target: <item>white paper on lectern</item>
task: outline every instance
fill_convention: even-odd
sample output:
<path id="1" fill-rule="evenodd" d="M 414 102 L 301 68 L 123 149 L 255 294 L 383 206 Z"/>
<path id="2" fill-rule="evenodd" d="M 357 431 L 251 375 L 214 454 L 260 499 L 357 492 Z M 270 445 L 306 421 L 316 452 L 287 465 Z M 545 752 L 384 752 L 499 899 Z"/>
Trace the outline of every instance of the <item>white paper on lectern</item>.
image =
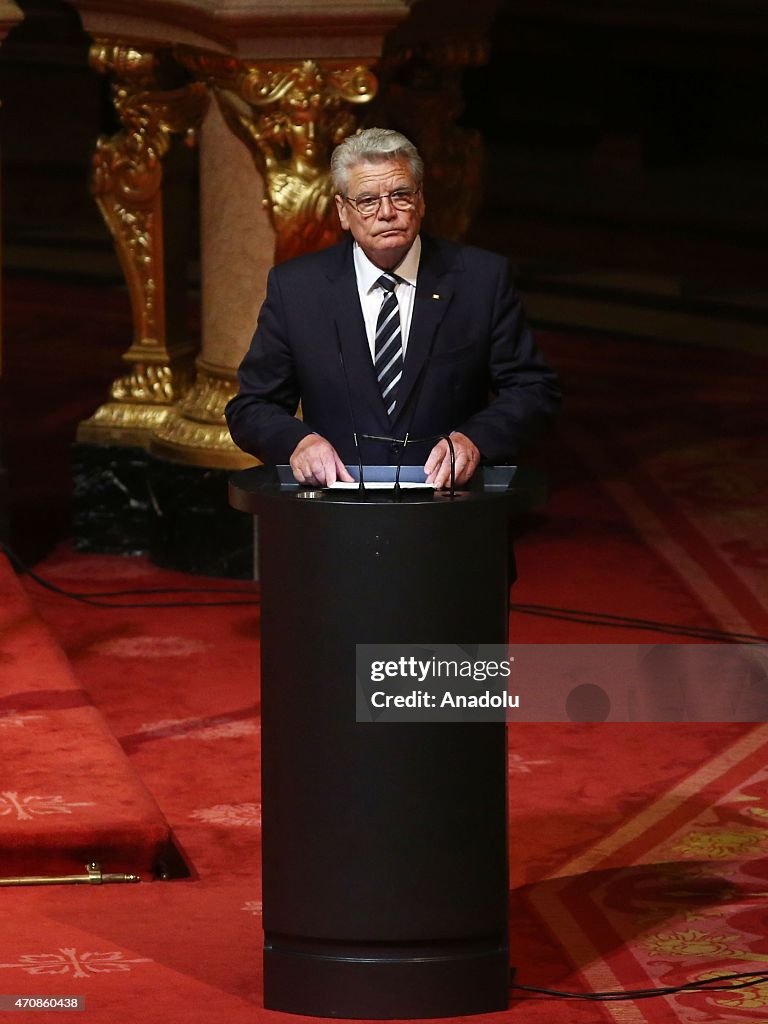
<path id="1" fill-rule="evenodd" d="M 364 490 L 393 489 L 394 484 L 390 481 L 377 481 L 369 482 L 365 481 Z M 328 489 L 333 489 L 356 490 L 360 488 L 359 482 L 354 481 L 350 482 L 342 481 L 338 481 L 330 485 L 326 485 Z M 426 487 L 434 489 L 434 485 L 423 482 L 401 481 L 399 487 L 404 490 L 409 489 L 422 489 Z"/>

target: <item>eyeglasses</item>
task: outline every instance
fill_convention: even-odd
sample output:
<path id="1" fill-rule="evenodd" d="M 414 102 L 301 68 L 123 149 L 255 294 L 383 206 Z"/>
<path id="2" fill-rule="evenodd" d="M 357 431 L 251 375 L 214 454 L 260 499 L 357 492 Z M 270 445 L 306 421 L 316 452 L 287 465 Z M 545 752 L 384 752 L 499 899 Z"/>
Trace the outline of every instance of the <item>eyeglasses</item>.
<path id="1" fill-rule="evenodd" d="M 365 218 L 370 217 L 377 213 L 384 199 L 388 199 L 395 210 L 405 212 L 414 208 L 417 196 L 421 188 L 408 189 L 402 188 L 389 193 L 378 195 L 362 195 L 354 198 L 343 196 L 344 201 L 348 202 L 357 211 L 359 215 Z"/>

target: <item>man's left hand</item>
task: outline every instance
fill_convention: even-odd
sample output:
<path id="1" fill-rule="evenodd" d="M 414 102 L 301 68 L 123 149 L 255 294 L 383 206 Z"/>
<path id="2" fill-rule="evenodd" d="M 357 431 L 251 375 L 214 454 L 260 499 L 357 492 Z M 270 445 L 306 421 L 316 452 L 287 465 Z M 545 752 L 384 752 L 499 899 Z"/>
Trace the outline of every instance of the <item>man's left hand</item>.
<path id="1" fill-rule="evenodd" d="M 455 454 L 455 484 L 460 487 L 469 480 L 475 471 L 481 459 L 480 451 L 468 437 L 455 430 L 450 435 Z M 424 467 L 428 483 L 433 484 L 438 489 L 450 486 L 451 464 L 449 444 L 442 438 L 433 448 Z"/>

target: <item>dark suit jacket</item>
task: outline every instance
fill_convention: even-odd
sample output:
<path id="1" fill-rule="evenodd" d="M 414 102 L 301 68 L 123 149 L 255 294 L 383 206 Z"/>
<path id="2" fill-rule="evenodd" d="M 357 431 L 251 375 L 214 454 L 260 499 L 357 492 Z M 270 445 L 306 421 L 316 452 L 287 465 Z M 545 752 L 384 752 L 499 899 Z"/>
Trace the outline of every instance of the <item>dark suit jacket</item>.
<path id="1" fill-rule="evenodd" d="M 555 377 L 542 358 L 525 323 L 519 298 L 509 284 L 506 260 L 487 251 L 422 237 L 422 249 L 414 307 L 394 421 L 390 423 L 376 381 L 356 285 L 351 237 L 329 249 L 290 260 L 271 269 L 255 335 L 239 370 L 240 393 L 230 401 L 225 412 L 233 439 L 243 449 L 270 463 L 287 463 L 298 441 L 313 431 L 332 443 L 345 463 L 357 463 L 352 433 L 427 439 L 407 448 L 404 464 L 422 466 L 438 435 L 459 429 L 474 441 L 486 462 L 495 463 L 516 459 L 521 446 L 555 413 L 560 399 Z M 397 462 L 401 447 L 387 442 L 360 440 L 364 464 L 391 464 Z M 293 418 L 301 399 L 304 421 Z"/>

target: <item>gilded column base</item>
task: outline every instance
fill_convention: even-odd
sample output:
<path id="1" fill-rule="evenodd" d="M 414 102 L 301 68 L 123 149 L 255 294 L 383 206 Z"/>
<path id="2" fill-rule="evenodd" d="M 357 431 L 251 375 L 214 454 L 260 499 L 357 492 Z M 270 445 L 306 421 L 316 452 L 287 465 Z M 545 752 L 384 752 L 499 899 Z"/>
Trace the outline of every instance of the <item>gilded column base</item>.
<path id="1" fill-rule="evenodd" d="M 258 460 L 239 450 L 232 440 L 224 419 L 224 407 L 237 390 L 237 382 L 231 369 L 217 366 L 198 359 L 195 383 L 152 434 L 149 445 L 149 454 L 187 465 L 235 470 L 258 465 Z"/>
<path id="2" fill-rule="evenodd" d="M 115 380 L 110 389 L 110 400 L 99 408 L 91 417 L 79 424 L 76 441 L 91 444 L 128 446 L 148 448 L 152 434 L 163 425 L 173 412 L 177 402 L 191 386 L 192 368 L 188 356 L 175 365 L 145 363 L 133 363 L 130 373 Z"/>
<path id="3" fill-rule="evenodd" d="M 153 433 L 162 426 L 173 413 L 173 406 L 147 403 L 134 403 L 111 401 L 101 406 L 91 417 L 81 422 L 78 426 L 76 438 L 79 443 L 148 448 Z"/>

